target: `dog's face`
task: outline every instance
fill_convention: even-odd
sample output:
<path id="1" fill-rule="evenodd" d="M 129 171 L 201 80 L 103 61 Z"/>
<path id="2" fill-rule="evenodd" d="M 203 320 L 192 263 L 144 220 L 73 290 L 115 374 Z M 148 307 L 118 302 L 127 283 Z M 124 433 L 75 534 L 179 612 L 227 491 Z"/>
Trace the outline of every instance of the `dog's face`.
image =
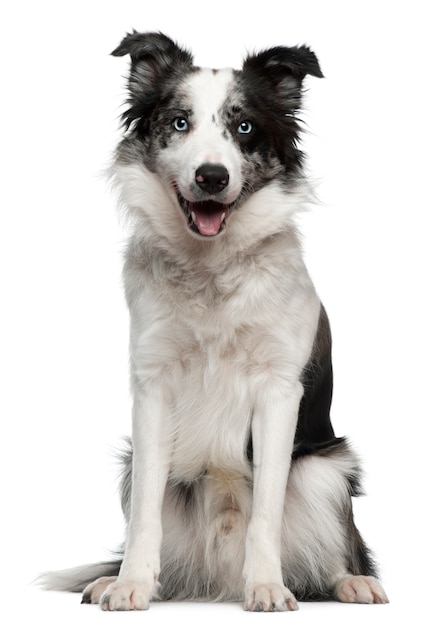
<path id="1" fill-rule="evenodd" d="M 214 71 L 202 69 L 193 72 L 180 83 L 173 94 L 173 100 L 168 108 L 160 109 L 151 126 L 149 141 L 149 155 L 154 154 L 153 168 L 164 177 L 177 198 L 180 207 L 185 215 L 190 232 L 202 237 L 215 236 L 225 228 L 227 217 L 237 204 L 242 192 L 244 181 L 244 162 L 238 135 L 244 127 L 244 122 L 239 123 L 239 129 L 234 127 L 236 122 L 230 121 L 231 97 L 234 86 L 234 76 L 231 70 Z"/>
<path id="2" fill-rule="evenodd" d="M 125 38 L 112 54 L 119 56 L 130 53 L 132 61 L 129 83 L 129 107 L 124 116 L 127 131 L 118 151 L 118 162 L 128 164 L 139 162 L 162 181 L 174 208 L 184 215 L 185 227 L 196 238 L 211 239 L 223 232 L 234 211 L 242 210 L 244 201 L 273 180 L 279 180 L 284 187 L 289 186 L 300 176 L 302 155 L 298 148 L 298 123 L 295 116 L 301 102 L 301 83 L 306 74 L 322 76 L 316 57 L 308 48 L 275 48 L 247 58 L 241 70 L 212 70 L 195 67 L 190 54 L 164 35 L 132 33 Z"/>

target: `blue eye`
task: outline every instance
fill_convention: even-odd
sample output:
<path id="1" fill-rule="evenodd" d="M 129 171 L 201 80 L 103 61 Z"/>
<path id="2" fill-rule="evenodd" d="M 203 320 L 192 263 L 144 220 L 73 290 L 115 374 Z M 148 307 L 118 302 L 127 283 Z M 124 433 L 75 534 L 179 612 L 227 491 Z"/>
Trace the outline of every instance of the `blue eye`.
<path id="1" fill-rule="evenodd" d="M 176 117 L 172 122 L 172 126 L 176 131 L 181 132 L 187 132 L 189 129 L 189 124 L 186 118 L 182 117 Z"/>
<path id="2" fill-rule="evenodd" d="M 253 128 L 253 126 L 251 122 L 247 120 L 245 120 L 238 125 L 237 132 L 240 134 L 248 134 L 252 132 Z"/>

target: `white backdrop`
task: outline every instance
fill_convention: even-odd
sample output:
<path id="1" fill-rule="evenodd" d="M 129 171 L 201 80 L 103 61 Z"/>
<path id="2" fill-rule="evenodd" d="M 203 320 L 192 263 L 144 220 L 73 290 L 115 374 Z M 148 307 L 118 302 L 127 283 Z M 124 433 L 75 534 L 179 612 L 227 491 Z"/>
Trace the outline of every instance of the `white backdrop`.
<path id="1" fill-rule="evenodd" d="M 384 0 L 360 2 L 318 0 L 204 3 L 187 0 L 180 4 L 139 1 L 79 0 L 61 3 L 43 0 L 11 3 L 1 8 L 1 209 L 0 250 L 1 292 L 1 471 L 4 610 L 13 607 L 8 623 L 23 623 L 24 616 L 41 615 L 47 623 L 94 623 L 107 618 L 94 607 L 80 607 L 78 596 L 40 592 L 26 585 L 40 571 L 104 559 L 122 541 L 123 523 L 118 503 L 116 449 L 130 430 L 127 339 L 128 321 L 120 280 L 124 231 L 117 220 L 114 200 L 101 173 L 119 136 L 118 117 L 122 109 L 127 61 L 108 55 L 128 30 L 162 30 L 193 50 L 200 65 L 239 66 L 246 50 L 308 42 L 317 54 L 326 79 L 308 78 L 305 117 L 310 130 L 304 140 L 310 174 L 318 183 L 319 207 L 300 218 L 308 266 L 329 313 L 334 337 L 335 392 L 333 414 L 337 435 L 349 435 L 365 462 L 367 497 L 356 502 L 356 518 L 365 538 L 377 553 L 391 605 L 384 607 L 352 607 L 336 604 L 304 604 L 298 614 L 285 619 L 301 622 L 394 624 L 404 614 L 428 624 L 435 554 L 433 501 L 434 367 L 435 341 L 434 254 L 434 65 L 436 58 L 429 1 Z M 254 619 L 235 606 L 186 605 L 155 605 L 147 615 L 114 618 L 158 621 L 173 615 L 195 622 Z"/>

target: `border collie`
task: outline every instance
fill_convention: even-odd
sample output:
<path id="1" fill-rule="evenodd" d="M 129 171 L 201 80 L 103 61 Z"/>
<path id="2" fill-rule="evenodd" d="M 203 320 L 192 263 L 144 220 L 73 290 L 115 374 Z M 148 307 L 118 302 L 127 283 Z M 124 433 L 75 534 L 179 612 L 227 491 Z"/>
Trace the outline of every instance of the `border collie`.
<path id="1" fill-rule="evenodd" d="M 382 603 L 389 602 L 377 577 L 374 562 L 353 521 L 352 496 L 359 495 L 360 464 L 346 439 L 336 437 L 330 421 L 332 386 L 331 341 L 328 318 L 304 265 L 294 216 L 312 200 L 303 169 L 303 155 L 299 148 L 299 119 L 304 77 L 323 77 L 316 55 L 307 47 L 274 47 L 246 57 L 241 70 L 198 68 L 191 54 L 162 33 L 134 33 L 127 35 L 112 55 L 131 57 L 124 135 L 117 149 L 111 174 L 131 223 L 131 233 L 125 258 L 124 283 L 131 319 L 132 441 L 123 457 L 122 504 L 128 529 L 120 560 L 46 575 L 46 587 L 83 592 L 83 603 L 99 603 L 103 610 L 147 609 L 151 599 L 207 599 L 241 601 L 248 611 L 281 611 L 298 609 L 297 600 L 334 598 L 343 602 Z"/>

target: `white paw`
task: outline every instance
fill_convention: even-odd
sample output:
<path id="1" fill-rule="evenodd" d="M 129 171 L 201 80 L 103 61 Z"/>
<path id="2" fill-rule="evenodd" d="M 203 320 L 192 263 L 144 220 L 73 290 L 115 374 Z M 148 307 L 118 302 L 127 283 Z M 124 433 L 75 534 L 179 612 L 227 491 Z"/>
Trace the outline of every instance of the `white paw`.
<path id="1" fill-rule="evenodd" d="M 352 603 L 375 604 L 383 604 L 390 603 L 387 596 L 379 581 L 373 577 L 361 576 L 348 576 L 340 581 L 336 587 L 336 595 L 337 599 L 343 602 Z"/>
<path id="2" fill-rule="evenodd" d="M 248 611 L 259 611 L 263 612 L 276 611 L 289 611 L 298 610 L 298 604 L 293 594 L 283 585 L 275 583 L 260 585 L 247 585 L 245 592 L 245 600 L 244 609 Z"/>
<path id="3" fill-rule="evenodd" d="M 91 583 L 84 589 L 82 597 L 82 604 L 98 604 L 102 595 L 106 589 L 109 585 L 118 579 L 115 577 L 101 577 Z"/>
<path id="4" fill-rule="evenodd" d="M 148 610 L 153 590 L 146 583 L 124 582 L 114 582 L 105 590 L 100 599 L 100 608 L 105 611 L 118 611 L 141 610 Z"/>

